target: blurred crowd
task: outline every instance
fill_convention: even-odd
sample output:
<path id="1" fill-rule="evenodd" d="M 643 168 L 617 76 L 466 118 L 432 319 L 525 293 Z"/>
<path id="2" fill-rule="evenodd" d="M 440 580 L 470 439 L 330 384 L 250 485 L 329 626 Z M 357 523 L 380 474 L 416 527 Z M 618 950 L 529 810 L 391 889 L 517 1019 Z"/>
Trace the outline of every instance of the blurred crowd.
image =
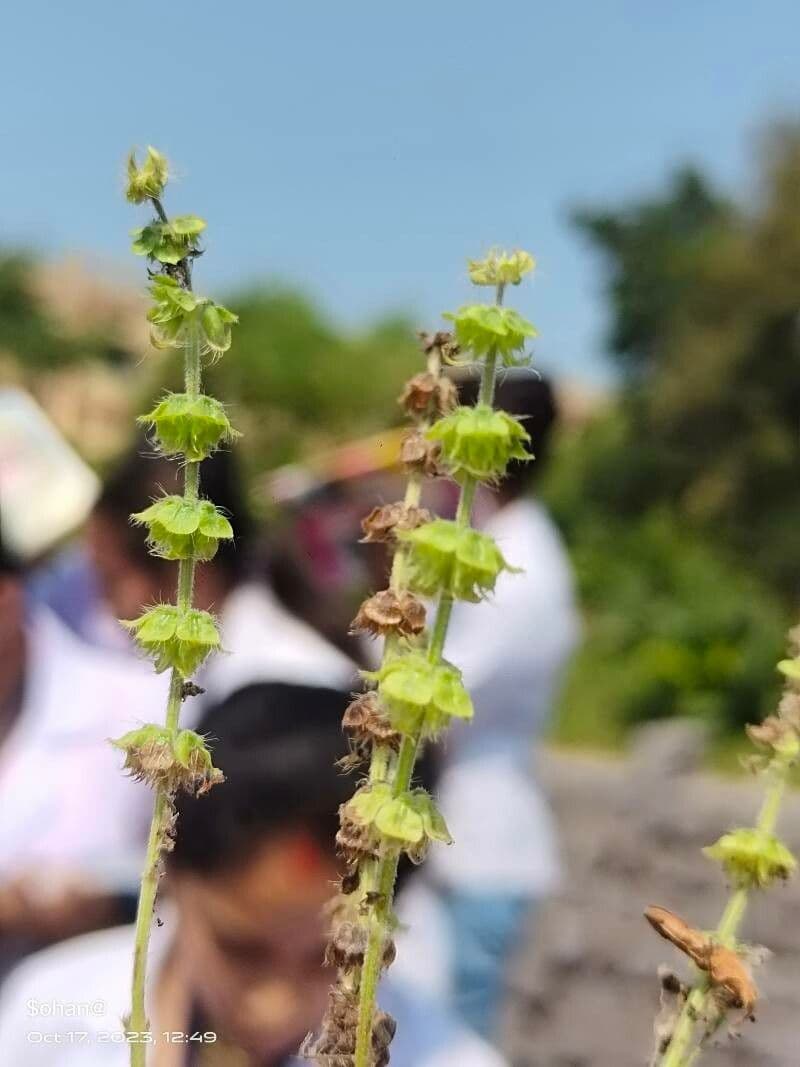
<path id="1" fill-rule="evenodd" d="M 390 468 L 310 483 L 265 518 L 254 519 L 234 452 L 220 451 L 202 466 L 203 493 L 232 516 L 237 537 L 198 571 L 194 602 L 219 617 L 224 651 L 209 660 L 194 679 L 203 693 L 183 704 L 182 723 L 208 736 L 227 782 L 201 799 L 179 804 L 178 834 L 159 893 L 149 996 L 152 1032 L 187 1035 L 158 1045 L 153 1064 L 285 1067 L 320 1019 L 331 975 L 322 965 L 325 934 L 324 906 L 338 875 L 334 843 L 338 808 L 355 786 L 335 765 L 348 752 L 339 721 L 364 667 L 374 664 L 381 649 L 347 632 L 361 594 L 384 585 L 387 560 L 381 545 L 358 545 L 360 516 L 401 492 L 399 475 Z M 109 739 L 163 715 L 168 680 L 139 658 L 119 620 L 135 618 L 144 606 L 174 597 L 176 567 L 150 555 L 128 517 L 161 492 L 177 492 L 178 471 L 141 438 L 109 473 L 77 535 L 29 558 L 4 533 L 0 551 L 0 1040 L 15 1067 L 126 1062 L 127 1050 L 109 1038 L 127 1009 L 133 920 L 152 800 L 148 787 L 125 776 Z M 559 534 L 535 493 L 557 412 L 549 383 L 531 371 L 513 371 L 499 383 L 499 405 L 524 418 L 536 464 L 515 463 L 502 487 L 478 492 L 474 516 L 520 573 L 501 575 L 494 597 L 478 605 L 456 605 L 444 655 L 463 669 L 477 716 L 427 753 L 418 773 L 437 796 L 456 843 L 435 849 L 425 866 L 404 870 L 397 909 L 403 925 L 383 1000 L 399 1024 L 391 1061 L 399 1067 L 498 1067 L 504 1062 L 495 1045 L 507 970 L 523 935 L 536 928 L 536 910 L 560 879 L 557 834 L 535 773 L 535 755 L 579 631 L 570 568 Z M 455 487 L 441 479 L 431 484 L 426 504 L 444 516 L 453 514 Z M 2 488 L 12 460 L 0 454 L 0 533 L 9 528 L 10 507 Z M 63 1035 L 76 1029 L 93 1035 L 87 1046 L 72 1045 Z M 462 399 L 470 403 L 474 382 L 461 382 Z"/>

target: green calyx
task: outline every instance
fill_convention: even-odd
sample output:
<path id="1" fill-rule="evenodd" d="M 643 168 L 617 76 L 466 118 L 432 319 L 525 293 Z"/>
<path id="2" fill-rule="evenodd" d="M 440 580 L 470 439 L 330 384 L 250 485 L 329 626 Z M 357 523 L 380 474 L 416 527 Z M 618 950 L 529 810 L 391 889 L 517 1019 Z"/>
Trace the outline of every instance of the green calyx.
<path id="1" fill-rule="evenodd" d="M 533 458 L 524 446 L 531 439 L 520 422 L 505 412 L 484 404 L 468 407 L 460 407 L 434 424 L 427 433 L 428 439 L 440 443 L 442 457 L 456 478 L 469 475 L 483 481 L 501 478 L 512 459 L 527 461 Z"/>
<path id="2" fill-rule="evenodd" d="M 224 780 L 222 773 L 213 764 L 211 754 L 203 737 L 191 730 L 170 731 L 167 727 L 150 724 L 129 732 L 117 739 L 112 740 L 112 745 L 125 753 L 125 767 L 136 779 L 148 782 L 151 786 L 162 787 L 173 793 L 181 789 L 187 792 L 199 794 L 206 792 L 214 785 Z"/>
<path id="3" fill-rule="evenodd" d="M 192 608 L 182 613 L 176 605 L 160 604 L 148 610 L 136 620 L 127 620 L 122 623 L 133 635 L 137 643 L 154 661 L 157 673 L 174 667 L 185 679 L 192 675 L 212 651 L 220 648 L 220 637 L 214 618 L 207 612 Z"/>
<path id="4" fill-rule="evenodd" d="M 492 538 L 473 529 L 449 520 L 439 519 L 411 531 L 398 531 L 397 538 L 408 546 L 407 562 L 409 587 L 414 592 L 424 596 L 431 596 L 444 591 L 459 600 L 477 602 L 493 591 L 498 577 L 504 571 L 512 572 L 517 570 L 508 564 Z"/>
<path id="5" fill-rule="evenodd" d="M 794 659 L 784 659 L 777 664 L 777 669 L 788 679 L 793 682 L 800 682 L 800 658 Z"/>
<path id="6" fill-rule="evenodd" d="M 475 285 L 496 286 L 509 284 L 518 285 L 526 274 L 534 269 L 535 261 L 530 254 L 522 250 L 507 253 L 493 248 L 483 260 L 468 260 L 468 271 L 470 279 Z"/>
<path id="7" fill-rule="evenodd" d="M 218 356 L 229 350 L 231 343 L 231 327 L 238 322 L 238 317 L 226 308 L 209 299 L 199 297 L 179 284 L 177 280 L 167 275 L 160 275 L 152 281 L 149 291 L 155 302 L 147 314 L 151 327 L 151 342 L 156 349 L 184 347 L 199 332 L 202 350 Z"/>
<path id="8" fill-rule="evenodd" d="M 507 366 L 525 362 L 525 357 L 519 357 L 527 339 L 535 337 L 538 333 L 533 325 L 512 309 L 491 305 L 476 305 L 463 306 L 457 313 L 445 313 L 444 317 L 453 322 L 455 339 L 462 350 L 470 350 L 477 359 L 495 351 Z"/>
<path id="9" fill-rule="evenodd" d="M 214 398 L 203 394 L 168 393 L 155 407 L 152 411 L 138 418 L 138 422 L 153 429 L 158 447 L 166 455 L 182 454 L 189 462 L 198 462 L 208 457 L 223 443 L 240 435 L 232 427 L 222 404 Z"/>
<path id="10" fill-rule="evenodd" d="M 453 842 L 444 819 L 435 806 L 431 797 L 423 790 L 406 791 L 395 797 L 390 784 L 379 781 L 359 791 L 347 805 L 347 813 L 362 826 L 372 827 L 391 844 L 410 849 L 417 855 L 420 847 L 432 841 Z"/>
<path id="11" fill-rule="evenodd" d="M 157 199 L 162 196 L 169 176 L 167 159 L 159 152 L 149 145 L 143 164 L 138 165 L 135 152 L 131 152 L 127 164 L 127 176 L 126 197 L 129 202 L 139 204 L 150 199 Z"/>
<path id="12" fill-rule="evenodd" d="M 187 215 L 177 217 L 170 221 L 155 220 L 147 225 L 131 231 L 133 252 L 165 264 L 176 265 L 197 249 L 196 240 L 206 227 L 205 221 L 195 216 Z"/>
<path id="13" fill-rule="evenodd" d="M 413 733 L 419 730 L 423 736 L 431 737 L 439 733 L 452 717 L 470 721 L 474 713 L 472 702 L 462 682 L 460 671 L 446 662 L 432 663 L 421 653 L 411 652 L 389 660 L 377 671 L 364 674 L 368 679 L 378 683 L 380 697 L 387 710 L 391 727 L 402 733 Z"/>
<path id="14" fill-rule="evenodd" d="M 157 500 L 146 509 L 131 516 L 132 522 L 148 526 L 148 542 L 154 554 L 168 560 L 194 559 L 200 561 L 208 561 L 216 555 L 219 541 L 233 538 L 233 530 L 229 521 L 210 500 L 189 500 L 177 495 L 167 495 Z"/>
<path id="15" fill-rule="evenodd" d="M 763 888 L 775 881 L 787 879 L 795 870 L 796 860 L 790 851 L 774 834 L 756 829 L 740 828 L 725 834 L 713 845 L 702 850 L 708 857 L 721 863 L 731 881 L 739 888 Z"/>

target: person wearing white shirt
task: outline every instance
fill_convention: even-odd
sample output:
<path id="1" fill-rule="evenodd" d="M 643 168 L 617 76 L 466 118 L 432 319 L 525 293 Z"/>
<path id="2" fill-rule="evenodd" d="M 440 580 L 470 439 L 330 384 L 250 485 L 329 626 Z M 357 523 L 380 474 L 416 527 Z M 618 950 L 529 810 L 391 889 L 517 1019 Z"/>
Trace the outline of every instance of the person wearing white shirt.
<path id="1" fill-rule="evenodd" d="M 146 825 L 138 810 L 136 785 L 122 775 L 121 762 L 107 741 L 153 716 L 165 699 L 166 687 L 144 665 L 117 654 L 101 652 L 80 640 L 44 607 L 27 605 L 21 568 L 0 548 L 0 973 L 24 950 L 114 920 L 118 893 L 134 879 L 139 860 L 141 837 Z"/>
<path id="2" fill-rule="evenodd" d="M 200 1067 L 217 1063 L 237 1067 L 300 1067 L 298 1051 L 306 1033 L 318 1029 L 332 977 L 322 964 L 327 921 L 321 913 L 337 874 L 333 848 L 338 805 L 348 797 L 351 785 L 334 766 L 346 749 L 339 723 L 348 695 L 328 689 L 275 683 L 249 686 L 206 714 L 200 728 L 215 738 L 214 758 L 228 778 L 206 797 L 179 802 L 179 831 L 162 886 L 167 899 L 159 902 L 148 971 L 149 1063 L 151 1067 Z M 14 973 L 0 994 L 0 1041 L 5 1061 L 17 1067 L 122 1067 L 129 1061 L 121 1020 L 129 1007 L 133 930 L 127 926 L 78 938 L 30 958 Z M 397 1031 L 391 1046 L 391 1067 L 503 1067 L 503 1058 L 442 1010 L 388 979 L 381 987 L 380 1004 L 396 1018 Z"/>
<path id="3" fill-rule="evenodd" d="M 439 945 L 438 964 L 424 975 L 429 988 L 451 999 L 466 1021 L 487 1036 L 495 1031 L 507 964 L 537 903 L 553 891 L 560 877 L 557 839 L 550 811 L 534 775 L 534 749 L 547 725 L 563 672 L 577 641 L 579 629 L 570 564 L 557 529 L 532 492 L 532 482 L 543 466 L 556 407 L 549 383 L 528 370 L 511 371 L 498 382 L 496 405 L 521 418 L 531 437 L 532 463 L 513 462 L 498 489 L 479 492 L 475 510 L 479 526 L 496 540 L 506 559 L 522 573 L 502 573 L 493 594 L 481 603 L 455 605 L 443 655 L 460 668 L 475 705 L 475 718 L 468 724 L 457 723 L 445 736 L 441 753 L 440 804 L 455 842 L 451 847 L 433 850 L 422 879 L 410 887 L 402 902 L 401 917 L 408 922 L 407 945 L 398 944 L 398 964 L 403 970 L 422 942 Z M 461 403 L 472 403 L 475 382 L 461 386 Z"/>

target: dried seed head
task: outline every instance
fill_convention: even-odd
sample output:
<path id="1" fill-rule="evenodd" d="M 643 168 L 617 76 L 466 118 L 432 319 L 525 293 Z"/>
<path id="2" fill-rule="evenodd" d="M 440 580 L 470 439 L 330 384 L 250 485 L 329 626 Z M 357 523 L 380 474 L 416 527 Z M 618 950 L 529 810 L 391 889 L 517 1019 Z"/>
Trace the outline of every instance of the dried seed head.
<path id="1" fill-rule="evenodd" d="M 166 728 L 152 724 L 132 731 L 113 741 L 113 745 L 125 753 L 124 767 L 135 779 L 146 782 L 153 787 L 162 787 L 172 794 L 181 791 L 200 796 L 207 792 L 215 785 L 224 781 L 224 776 L 220 770 L 214 767 L 204 739 L 193 731 L 182 730 L 175 734 Z"/>
<path id="2" fill-rule="evenodd" d="M 398 747 L 400 742 L 400 734 L 393 730 L 386 715 L 382 710 L 378 696 L 375 690 L 358 695 L 351 703 L 346 710 L 343 717 L 343 726 L 357 743 L 373 743 Z"/>
<path id="3" fill-rule="evenodd" d="M 755 725 L 749 723 L 746 727 L 747 735 L 753 743 L 760 747 L 772 749 L 776 753 L 790 760 L 796 758 L 800 752 L 800 738 L 795 728 L 782 718 L 771 715 L 764 719 L 762 723 Z"/>
<path id="4" fill-rule="evenodd" d="M 422 418 L 446 414 L 455 408 L 457 401 L 457 388 L 449 378 L 435 375 L 429 372 L 422 372 L 412 377 L 406 384 L 398 401 L 409 416 L 416 418 Z"/>
<path id="5" fill-rule="evenodd" d="M 402 437 L 400 449 L 400 461 L 408 472 L 417 472 L 426 477 L 440 477 L 444 472 L 440 462 L 441 448 L 440 442 L 429 440 L 420 429 L 411 429 Z"/>
<path id="6" fill-rule="evenodd" d="M 392 590 L 386 589 L 375 594 L 363 602 L 351 626 L 352 632 L 363 632 L 376 636 L 384 636 L 391 634 L 410 636 L 421 633 L 425 627 L 425 609 L 422 603 L 412 594 L 408 592 L 396 593 Z"/>
<path id="7" fill-rule="evenodd" d="M 428 509 L 405 505 L 402 501 L 374 507 L 361 523 L 362 530 L 365 536 L 361 540 L 365 543 L 394 543 L 398 531 L 410 531 L 432 520 Z"/>
<path id="8" fill-rule="evenodd" d="M 358 823 L 346 814 L 346 805 L 342 805 L 339 810 L 340 814 L 340 826 L 335 840 L 338 853 L 349 867 L 354 867 L 364 858 L 374 858 L 376 851 L 376 844 L 374 835 L 370 827 Z"/>
<path id="9" fill-rule="evenodd" d="M 325 952 L 325 963 L 329 966 L 333 966 L 346 972 L 352 971 L 363 963 L 367 944 L 367 929 L 353 922 L 344 921 L 338 924 L 332 933 Z"/>

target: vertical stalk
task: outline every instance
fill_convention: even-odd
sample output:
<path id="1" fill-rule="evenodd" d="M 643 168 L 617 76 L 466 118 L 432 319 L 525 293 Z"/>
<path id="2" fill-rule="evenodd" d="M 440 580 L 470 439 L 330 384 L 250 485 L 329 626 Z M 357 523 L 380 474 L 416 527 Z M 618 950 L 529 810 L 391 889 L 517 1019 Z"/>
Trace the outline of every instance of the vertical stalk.
<path id="1" fill-rule="evenodd" d="M 391 916 L 399 853 L 393 850 L 371 865 L 365 892 L 378 894 L 378 903 L 369 910 L 368 939 L 360 975 L 358 1013 L 354 1067 L 371 1067 L 372 1032 L 378 986 L 388 923 Z M 409 789 L 421 738 L 418 733 L 404 735 L 394 765 L 389 767 L 393 796 L 398 796 Z M 441 594 L 433 626 L 429 637 L 427 655 L 430 662 L 439 662 L 443 652 L 453 606 L 453 597 L 449 594 Z M 493 401 L 498 355 L 493 349 L 485 356 L 478 402 L 489 404 Z M 455 521 L 465 526 L 470 522 L 473 502 L 478 482 L 468 474 L 462 482 Z M 502 304 L 504 288 L 502 284 L 497 286 L 496 301 L 498 306 Z M 398 551 L 394 562 L 402 555 Z"/>
<path id="2" fill-rule="evenodd" d="M 711 988 L 711 984 L 707 975 L 701 973 L 686 999 L 666 1051 L 660 1062 L 660 1067 L 688 1067 L 696 1061 L 700 1051 L 696 1044 L 696 1031 L 698 1022 L 704 1017 Z M 781 803 L 786 787 L 788 764 L 785 760 L 776 759 L 775 764 L 769 771 L 770 779 L 755 828 L 762 832 L 771 833 L 775 830 Z M 732 890 L 714 934 L 715 940 L 730 948 L 735 948 L 741 926 L 749 903 L 750 891 L 747 887 L 739 886 Z"/>

